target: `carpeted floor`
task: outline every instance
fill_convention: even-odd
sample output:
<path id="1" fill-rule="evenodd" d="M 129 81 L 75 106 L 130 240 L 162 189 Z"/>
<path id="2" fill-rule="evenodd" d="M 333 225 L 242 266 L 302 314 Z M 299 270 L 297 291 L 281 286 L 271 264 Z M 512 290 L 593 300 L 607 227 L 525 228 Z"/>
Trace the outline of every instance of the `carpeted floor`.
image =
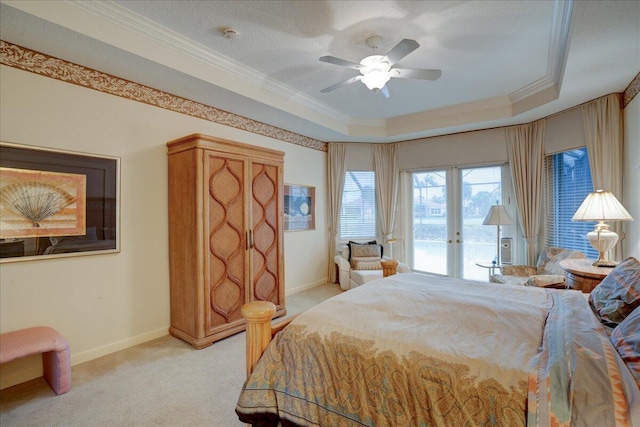
<path id="1" fill-rule="evenodd" d="M 0 426 L 110 426 L 218 426 L 225 427 L 244 426 L 237 418 L 234 411 L 237 398 L 245 377 L 245 333 L 240 333 L 198 351 L 184 342 L 169 335 L 95 360 L 72 367 L 72 390 L 57 397 L 42 377 L 0 391 Z M 286 297 L 288 316 L 301 312 L 325 299 L 342 292 L 338 284 L 327 284 Z"/>

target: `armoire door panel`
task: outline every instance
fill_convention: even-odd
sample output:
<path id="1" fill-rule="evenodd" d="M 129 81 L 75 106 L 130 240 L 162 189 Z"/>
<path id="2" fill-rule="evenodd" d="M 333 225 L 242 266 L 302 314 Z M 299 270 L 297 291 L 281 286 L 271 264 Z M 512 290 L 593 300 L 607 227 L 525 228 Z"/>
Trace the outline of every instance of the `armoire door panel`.
<path id="1" fill-rule="evenodd" d="M 245 215 L 245 175 L 246 161 L 209 155 L 207 161 L 208 184 L 205 210 L 208 214 L 208 223 L 209 237 L 208 241 L 209 265 L 209 295 L 210 307 L 208 329 L 213 329 L 242 320 L 240 310 L 245 301 L 246 248 Z"/>
<path id="2" fill-rule="evenodd" d="M 278 206 L 280 194 L 279 189 L 280 176 L 278 176 L 280 169 L 273 165 L 254 162 L 252 166 L 252 192 L 251 196 L 252 212 L 251 220 L 253 235 L 253 245 L 251 255 L 252 262 L 253 294 L 253 299 L 270 301 L 276 304 L 280 301 L 279 288 L 278 284 L 280 280 L 279 257 L 279 242 L 278 238 L 280 223 L 278 216 Z"/>

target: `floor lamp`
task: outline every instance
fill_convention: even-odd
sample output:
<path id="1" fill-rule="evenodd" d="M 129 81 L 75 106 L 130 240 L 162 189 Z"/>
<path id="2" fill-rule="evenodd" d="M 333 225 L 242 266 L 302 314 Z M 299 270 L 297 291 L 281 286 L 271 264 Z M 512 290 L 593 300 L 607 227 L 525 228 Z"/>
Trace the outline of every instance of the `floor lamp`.
<path id="1" fill-rule="evenodd" d="M 497 204 L 491 207 L 482 225 L 497 225 L 497 256 L 496 258 L 497 262 L 497 266 L 501 266 L 500 251 L 500 229 L 501 225 L 509 225 L 513 224 L 513 220 L 509 215 L 505 207 Z"/>
<path id="2" fill-rule="evenodd" d="M 403 239 L 395 238 L 391 238 L 393 239 L 388 239 L 387 242 L 389 246 L 389 258 L 394 259 L 395 259 L 393 256 L 393 246 L 395 243 L 399 243 L 403 242 Z"/>

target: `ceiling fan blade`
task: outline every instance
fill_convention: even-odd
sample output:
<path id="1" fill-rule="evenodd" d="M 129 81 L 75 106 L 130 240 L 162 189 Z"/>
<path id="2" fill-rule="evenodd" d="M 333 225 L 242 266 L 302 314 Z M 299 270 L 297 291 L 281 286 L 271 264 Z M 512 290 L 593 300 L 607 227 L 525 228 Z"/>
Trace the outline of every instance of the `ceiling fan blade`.
<path id="1" fill-rule="evenodd" d="M 437 80 L 442 74 L 441 70 L 437 69 L 407 69 L 393 68 L 390 72 L 390 76 L 396 78 L 420 79 L 425 80 Z"/>
<path id="2" fill-rule="evenodd" d="M 361 80 L 362 76 L 363 75 L 358 75 L 348 80 L 338 83 L 334 85 L 321 90 L 322 93 L 326 93 L 355 82 Z"/>
<path id="3" fill-rule="evenodd" d="M 385 99 L 388 98 L 389 98 L 390 94 L 387 85 L 384 85 L 379 91 Z"/>
<path id="4" fill-rule="evenodd" d="M 358 69 L 363 68 L 361 64 L 346 60 L 331 56 L 324 56 L 319 58 L 320 61 L 330 63 L 335 65 L 342 66 L 350 68 Z"/>
<path id="5" fill-rule="evenodd" d="M 419 44 L 415 40 L 407 39 L 403 39 L 390 51 L 386 55 L 389 61 L 389 64 L 392 65 L 400 60 L 418 48 Z"/>

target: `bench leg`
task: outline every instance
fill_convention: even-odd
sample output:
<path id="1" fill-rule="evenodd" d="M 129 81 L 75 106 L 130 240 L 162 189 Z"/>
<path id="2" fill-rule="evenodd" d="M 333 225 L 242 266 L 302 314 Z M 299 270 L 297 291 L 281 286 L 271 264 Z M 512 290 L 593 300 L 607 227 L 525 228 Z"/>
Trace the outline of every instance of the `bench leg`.
<path id="1" fill-rule="evenodd" d="M 43 353 L 43 369 L 44 377 L 56 394 L 59 395 L 66 393 L 71 389 L 71 374 L 70 351 L 68 345 L 63 351 L 52 351 Z"/>

